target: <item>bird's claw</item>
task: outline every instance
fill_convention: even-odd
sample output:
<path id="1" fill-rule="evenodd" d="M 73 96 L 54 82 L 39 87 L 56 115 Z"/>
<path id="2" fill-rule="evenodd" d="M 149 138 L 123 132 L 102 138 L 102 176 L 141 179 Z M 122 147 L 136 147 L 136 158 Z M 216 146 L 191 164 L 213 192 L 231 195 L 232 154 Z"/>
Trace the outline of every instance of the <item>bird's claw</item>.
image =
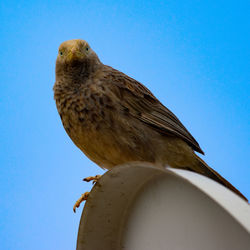
<path id="1" fill-rule="evenodd" d="M 84 181 L 88 182 L 93 181 L 92 184 L 95 184 L 101 177 L 101 175 L 95 175 L 97 176 L 92 176 L 84 178 L 83 181 Z"/>
<path id="2" fill-rule="evenodd" d="M 81 195 L 81 196 L 76 202 L 73 207 L 74 214 L 76 212 L 76 208 L 78 208 L 83 201 L 88 199 L 89 193 L 90 192 L 85 192 L 85 193 Z"/>

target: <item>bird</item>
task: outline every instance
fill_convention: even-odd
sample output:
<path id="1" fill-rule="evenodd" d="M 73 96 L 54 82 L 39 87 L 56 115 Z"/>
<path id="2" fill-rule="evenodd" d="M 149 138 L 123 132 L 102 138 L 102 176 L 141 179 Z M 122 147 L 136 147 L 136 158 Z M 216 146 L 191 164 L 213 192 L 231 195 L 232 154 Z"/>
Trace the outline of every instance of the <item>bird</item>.
<path id="1" fill-rule="evenodd" d="M 59 47 L 56 63 L 55 73 L 56 77 L 53 89 L 56 106 L 64 128 L 73 142 L 85 155 L 103 169 L 109 170 L 120 164 L 140 161 L 153 163 L 157 167 L 161 168 L 170 167 L 192 171 L 210 178 L 226 187 L 247 201 L 246 197 L 223 177 L 203 161 L 196 153 L 205 154 L 198 143 L 177 117 L 155 97 L 151 91 L 141 83 L 125 74 L 101 62 L 99 58 L 87 41 L 80 39 L 74 39 L 63 42 Z M 89 193 L 85 193 L 78 201 L 76 208 L 87 197 Z M 86 177 L 86 181 L 92 180 L 97 181 L 100 175 L 89 179 Z"/>

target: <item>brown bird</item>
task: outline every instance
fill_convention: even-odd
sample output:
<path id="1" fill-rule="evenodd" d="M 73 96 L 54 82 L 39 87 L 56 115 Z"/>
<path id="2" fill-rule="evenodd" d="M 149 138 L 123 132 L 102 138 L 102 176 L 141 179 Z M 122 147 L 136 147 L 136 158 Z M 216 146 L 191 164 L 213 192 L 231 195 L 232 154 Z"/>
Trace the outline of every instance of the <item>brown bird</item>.
<path id="1" fill-rule="evenodd" d="M 244 199 L 247 200 L 239 191 L 195 154 L 195 151 L 199 153 L 204 154 L 198 143 L 174 114 L 159 101 L 144 85 L 123 73 L 102 63 L 86 41 L 76 39 L 63 42 L 60 46 L 56 62 L 56 81 L 53 89 L 57 108 L 66 131 L 77 147 L 89 158 L 102 168 L 111 169 L 117 165 L 129 162 L 139 161 L 150 162 L 159 167 L 167 166 L 190 170 L 206 176 L 216 181 L 230 189 Z"/>

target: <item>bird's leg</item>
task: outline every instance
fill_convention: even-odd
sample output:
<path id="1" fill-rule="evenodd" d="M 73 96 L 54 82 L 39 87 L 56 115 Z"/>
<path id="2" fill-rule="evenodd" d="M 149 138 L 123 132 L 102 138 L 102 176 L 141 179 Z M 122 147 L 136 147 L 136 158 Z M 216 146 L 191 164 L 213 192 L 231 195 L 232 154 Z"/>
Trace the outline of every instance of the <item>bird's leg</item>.
<path id="1" fill-rule="evenodd" d="M 89 193 L 90 192 L 84 192 L 86 193 L 82 194 L 80 198 L 78 199 L 73 207 L 74 214 L 76 211 L 76 207 L 77 209 L 80 205 L 82 201 L 83 203 L 83 201 L 88 199 Z"/>
<path id="2" fill-rule="evenodd" d="M 82 194 L 80 198 L 78 199 L 73 207 L 73 211 L 75 212 L 76 211 L 76 207 L 77 209 L 83 201 L 87 200 L 90 192 L 84 192 L 86 193 Z M 101 175 L 95 175 L 97 176 L 92 176 L 84 178 L 83 181 L 84 181 L 88 182 L 93 181 L 93 185 L 94 184 L 100 179 Z"/>
<path id="3" fill-rule="evenodd" d="M 83 181 L 84 181 L 88 182 L 93 181 L 93 185 L 94 184 L 101 178 L 101 175 L 95 175 L 97 176 L 92 176 L 84 178 Z"/>

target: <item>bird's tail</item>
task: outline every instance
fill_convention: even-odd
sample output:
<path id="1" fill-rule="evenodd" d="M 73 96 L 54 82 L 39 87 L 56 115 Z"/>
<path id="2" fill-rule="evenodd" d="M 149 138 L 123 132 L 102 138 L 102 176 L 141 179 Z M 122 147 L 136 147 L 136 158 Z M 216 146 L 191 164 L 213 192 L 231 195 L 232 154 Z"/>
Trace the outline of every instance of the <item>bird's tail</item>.
<path id="1" fill-rule="evenodd" d="M 248 199 L 237 189 L 225 179 L 218 173 L 206 164 L 199 156 L 195 155 L 197 159 L 197 163 L 194 171 L 199 173 L 214 180 L 219 183 L 226 187 L 238 195 L 245 200 L 248 201 Z"/>

